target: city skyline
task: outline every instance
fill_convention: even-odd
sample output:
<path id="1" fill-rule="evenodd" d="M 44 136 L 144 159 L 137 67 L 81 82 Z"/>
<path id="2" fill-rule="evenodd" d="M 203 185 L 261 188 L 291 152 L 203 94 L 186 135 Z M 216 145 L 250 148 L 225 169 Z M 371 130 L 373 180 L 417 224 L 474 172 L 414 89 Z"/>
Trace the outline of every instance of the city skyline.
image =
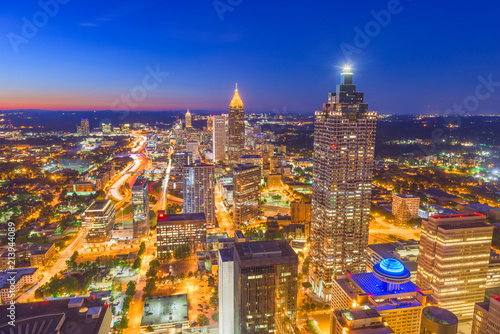
<path id="1" fill-rule="evenodd" d="M 162 4 L 157 1 L 145 3 L 137 1 L 120 2 L 111 1 L 97 6 L 72 2 L 58 5 L 57 13 L 42 22 L 30 35 L 23 18 L 32 23 L 35 16 L 44 9 L 36 3 L 22 7 L 17 4 L 6 4 L 0 16 L 6 31 L 0 61 L 9 65 L 3 72 L 4 84 L 0 95 L 1 109 L 88 110 L 193 110 L 224 111 L 227 104 L 227 90 L 236 82 L 240 83 L 249 112 L 273 111 L 310 112 L 318 108 L 317 101 L 334 87 L 337 70 L 346 64 L 352 66 L 371 101 L 371 106 L 381 114 L 406 114 L 425 113 L 428 105 L 433 113 L 437 105 L 440 114 L 473 93 L 481 78 L 496 83 L 500 77 L 496 69 L 499 46 L 491 42 L 498 31 L 491 6 L 470 6 L 457 2 L 453 12 L 447 10 L 447 5 L 401 2 L 394 9 L 386 1 L 362 4 L 335 4 L 323 1 L 305 6 L 294 1 L 285 7 L 278 4 L 268 4 L 264 10 L 257 4 L 242 2 L 225 10 L 217 10 L 211 2 L 193 8 L 185 4 Z M 129 95 L 152 72 L 163 73 L 148 83 L 147 96 L 127 104 L 121 94 Z M 499 96 L 494 95 L 482 101 L 475 113 L 498 113 Z M 324 18 L 330 10 L 354 12 L 358 15 L 339 16 L 335 22 L 327 24 Z M 445 61 L 449 54 L 458 54 L 457 60 Z M 392 13 L 389 18 L 380 17 L 390 9 Z M 50 52 L 50 47 L 59 48 L 58 54 Z M 439 24 L 444 19 L 450 19 L 448 25 Z M 374 30 L 366 35 L 366 26 Z M 291 24 L 290 19 L 304 24 Z M 262 23 L 255 27 L 255 18 Z M 469 47 L 464 48 L 464 37 Z M 338 32 L 332 37 L 331 29 Z"/>

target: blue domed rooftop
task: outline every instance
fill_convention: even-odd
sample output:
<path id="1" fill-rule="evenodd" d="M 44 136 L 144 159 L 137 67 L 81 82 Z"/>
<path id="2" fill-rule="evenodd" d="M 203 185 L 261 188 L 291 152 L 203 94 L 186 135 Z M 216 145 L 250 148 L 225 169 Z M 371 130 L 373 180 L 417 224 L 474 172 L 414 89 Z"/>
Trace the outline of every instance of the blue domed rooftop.
<path id="1" fill-rule="evenodd" d="M 387 280 L 395 281 L 393 280 L 400 281 L 406 281 L 410 278 L 411 274 L 409 270 L 399 261 L 393 258 L 387 258 L 382 261 L 374 266 L 373 269 L 374 273 L 383 281 Z"/>

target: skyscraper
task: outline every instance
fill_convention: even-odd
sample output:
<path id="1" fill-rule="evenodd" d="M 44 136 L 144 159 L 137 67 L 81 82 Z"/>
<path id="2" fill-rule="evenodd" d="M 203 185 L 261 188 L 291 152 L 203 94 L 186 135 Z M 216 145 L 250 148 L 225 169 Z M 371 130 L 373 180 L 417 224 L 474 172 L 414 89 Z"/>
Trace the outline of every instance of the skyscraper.
<path id="1" fill-rule="evenodd" d="M 89 122 L 87 118 L 82 118 L 81 121 L 81 126 L 80 124 L 81 131 L 81 135 L 86 136 L 88 136 L 90 133 Z"/>
<path id="2" fill-rule="evenodd" d="M 440 302 L 442 307 L 452 312 L 461 320 L 472 320 L 474 309 L 474 304 L 484 300 L 493 231 L 493 227 L 485 222 L 486 217 L 478 213 L 450 215 L 434 216 L 422 221 L 420 245 L 417 274 L 417 285 L 424 289 L 432 289 L 434 297 Z"/>
<path id="3" fill-rule="evenodd" d="M 377 113 L 368 111 L 368 105 L 363 102 L 363 92 L 356 92 L 356 87 L 352 82 L 353 75 L 348 68 L 341 75 L 341 84 L 336 86 L 336 92 L 329 94 L 328 103 L 323 105 L 323 110 L 315 112 L 314 157 L 313 195 L 312 203 L 310 280 L 316 294 L 324 300 L 329 300 L 331 283 L 334 277 L 347 271 L 355 273 L 365 271 L 365 261 L 368 238 L 372 177 Z"/>
<path id="4" fill-rule="evenodd" d="M 244 155 L 245 143 L 245 138 L 244 109 L 244 105 L 239 95 L 237 85 L 236 86 L 235 93 L 230 103 L 229 110 L 229 121 L 228 119 L 229 127 L 228 152 L 229 163 L 234 164 L 238 163 L 240 155 Z"/>
<path id="5" fill-rule="evenodd" d="M 213 116 L 213 134 L 212 138 L 213 142 L 213 150 L 214 162 L 225 161 L 226 157 L 225 155 L 226 143 L 226 117 L 221 115 L 222 116 Z"/>
<path id="6" fill-rule="evenodd" d="M 149 192 L 148 183 L 146 179 L 140 177 L 136 179 L 136 180 L 132 188 L 132 198 L 133 234 L 135 238 L 147 237 L 149 233 Z"/>
<path id="7" fill-rule="evenodd" d="M 192 117 L 190 112 L 189 109 L 188 109 L 185 115 L 185 125 L 186 129 L 192 127 Z"/>
<path id="8" fill-rule="evenodd" d="M 218 283 L 219 305 L 219 334 L 230 334 L 234 333 L 234 309 L 235 311 L 234 302 L 234 265 L 233 248 L 224 248 L 218 250 L 219 254 L 218 259 Z"/>
<path id="9" fill-rule="evenodd" d="M 215 189 L 214 174 L 214 166 L 201 163 L 191 164 L 183 167 L 183 199 L 184 213 L 204 213 L 206 217 L 207 230 L 215 227 L 215 206 L 214 193 Z"/>
<path id="10" fill-rule="evenodd" d="M 207 132 L 209 133 L 213 131 L 213 117 L 211 116 L 210 115 L 207 119 Z"/>
<path id="11" fill-rule="evenodd" d="M 233 198 L 234 202 L 233 211 L 233 219 L 236 224 L 242 224 L 257 217 L 259 213 L 258 209 L 260 196 L 260 186 L 261 174 L 259 166 L 248 164 L 237 164 L 233 169 Z"/>
<path id="12" fill-rule="evenodd" d="M 286 240 L 269 240 L 263 241 L 236 243 L 233 245 L 234 263 L 234 329 L 233 333 L 284 333 L 292 333 L 291 327 L 296 323 L 298 278 L 298 257 Z"/>

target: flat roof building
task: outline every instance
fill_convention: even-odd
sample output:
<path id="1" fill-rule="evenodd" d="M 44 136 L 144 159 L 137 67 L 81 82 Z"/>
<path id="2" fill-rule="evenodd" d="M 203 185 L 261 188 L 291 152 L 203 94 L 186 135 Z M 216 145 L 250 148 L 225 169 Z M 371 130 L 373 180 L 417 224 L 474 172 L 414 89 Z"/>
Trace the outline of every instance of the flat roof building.
<path id="1" fill-rule="evenodd" d="M 296 321 L 298 278 L 298 258 L 296 253 L 285 240 L 269 240 L 264 241 L 237 243 L 233 244 L 234 266 L 234 333 L 290 333 Z"/>
<path id="2" fill-rule="evenodd" d="M 166 259 L 169 252 L 173 255 L 173 252 L 178 248 L 182 246 L 189 246 L 192 253 L 206 244 L 206 221 L 204 213 L 165 214 L 163 211 L 159 211 L 158 214 L 156 229 L 157 233 L 157 253 L 160 260 Z"/>
<path id="3" fill-rule="evenodd" d="M 233 210 L 233 218 L 235 223 L 240 225 L 258 217 L 259 213 L 260 186 L 261 174 L 259 166 L 247 164 L 243 165 L 238 163 L 233 169 L 233 199 L 234 203 Z"/>
<path id="4" fill-rule="evenodd" d="M 343 334 L 347 333 L 358 334 L 390 334 L 395 332 L 390 327 L 386 325 L 381 315 L 376 311 L 367 306 L 362 306 L 351 309 L 341 310 L 335 310 L 331 316 L 331 323 L 332 327 L 330 333 L 333 334 Z"/>
<path id="5" fill-rule="evenodd" d="M 182 294 L 178 295 L 174 295 L 155 297 L 150 297 L 145 299 L 141 323 L 141 333 L 145 333 L 148 332 L 148 327 L 151 326 L 155 332 L 162 332 L 171 329 L 181 330 L 188 327 L 189 322 L 188 313 L 188 301 L 187 294 Z"/>
<path id="6" fill-rule="evenodd" d="M 490 251 L 493 233 L 493 226 L 485 222 L 485 215 L 474 214 L 465 214 L 434 216 L 422 222 L 419 257 L 418 258 L 417 285 L 423 289 L 431 289 L 433 295 L 443 308 L 447 309 L 455 314 L 459 320 L 468 320 L 472 319 L 475 303 L 484 301 L 490 258 Z"/>
<path id="7" fill-rule="evenodd" d="M 90 334 L 106 334 L 110 332 L 111 328 L 112 313 L 110 305 L 97 298 L 79 297 L 81 298 L 47 300 L 35 303 L 20 303 L 15 305 L 16 314 L 15 327 L 13 327 L 5 321 L 2 321 L 0 325 L 0 333 L 13 333 L 11 329 L 16 328 L 15 333 L 55 333 Z M 8 319 L 7 315 L 11 313 L 6 304 L 0 307 L 0 317 L 3 319 Z"/>

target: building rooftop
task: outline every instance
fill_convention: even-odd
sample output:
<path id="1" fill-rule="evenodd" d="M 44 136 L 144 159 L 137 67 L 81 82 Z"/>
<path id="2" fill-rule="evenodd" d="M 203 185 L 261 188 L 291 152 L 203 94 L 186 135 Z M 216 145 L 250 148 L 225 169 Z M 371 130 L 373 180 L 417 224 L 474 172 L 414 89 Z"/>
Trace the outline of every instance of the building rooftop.
<path id="1" fill-rule="evenodd" d="M 235 243 L 233 246 L 235 257 L 240 263 L 240 267 L 254 267 L 278 264 L 289 264 L 298 263 L 298 258 L 295 252 L 286 240 L 268 240 L 264 241 L 248 242 Z"/>
<path id="2" fill-rule="evenodd" d="M 404 283 L 399 286 L 399 290 L 395 291 L 387 291 L 383 282 L 376 277 L 375 277 L 373 273 L 360 273 L 358 274 L 353 274 L 350 277 L 364 292 L 373 296 L 383 296 L 389 294 L 409 293 L 416 292 L 420 290 L 416 285 L 411 282 Z"/>
<path id="3" fill-rule="evenodd" d="M 438 307 L 431 306 L 429 307 L 425 307 L 422 311 L 423 316 L 424 316 L 433 322 L 444 325 L 454 325 L 458 323 L 458 319 L 456 315 L 449 311 L 445 309 Z"/>
<path id="4" fill-rule="evenodd" d="M 38 333 L 84 333 L 93 334 L 109 332 L 111 323 L 111 315 L 107 314 L 109 306 L 100 299 L 86 298 L 82 298 L 82 304 L 75 307 L 69 307 L 70 299 L 64 299 L 46 300 L 42 302 L 16 304 L 16 333 L 31 333 L 32 331 Z M 12 327 L 3 320 L 0 329 L 0 333 L 11 333 Z M 2 305 L 0 308 L 0 316 L 4 319 L 8 319 L 7 316 L 9 314 L 8 305 Z"/>
<path id="5" fill-rule="evenodd" d="M 219 257 L 222 263 L 223 262 L 232 262 L 234 257 L 233 256 L 233 249 L 227 248 L 223 249 L 219 249 Z"/>
<path id="6" fill-rule="evenodd" d="M 100 212 L 105 211 L 106 207 L 112 204 L 111 200 L 104 199 L 102 200 L 96 200 L 84 211 L 87 212 Z"/>
<path id="7" fill-rule="evenodd" d="M 8 280 L 15 272 L 15 282 L 18 282 L 21 277 L 25 275 L 32 275 L 38 271 L 38 268 L 34 267 L 29 267 L 31 268 L 19 268 L 8 270 L 10 269 L 4 269 L 4 270 L 0 272 L 0 289 L 8 288 L 10 286 L 10 282 Z"/>
<path id="8" fill-rule="evenodd" d="M 164 324 L 172 324 L 172 326 L 181 323 L 189 323 L 188 314 L 188 303 L 187 294 L 183 294 L 181 295 L 174 295 L 145 298 L 141 323 L 141 327 L 146 326 Z"/>
<path id="9" fill-rule="evenodd" d="M 244 155 L 240 156 L 240 159 L 258 159 L 263 158 L 259 155 Z"/>
<path id="10" fill-rule="evenodd" d="M 459 214 L 445 215 L 440 215 L 432 216 L 432 218 L 437 219 L 454 219 L 458 218 L 477 217 L 485 217 L 485 215 L 478 213 L 463 213 Z"/>
<path id="11" fill-rule="evenodd" d="M 193 213 L 171 214 L 166 214 L 162 211 L 159 211 L 158 214 L 157 222 L 159 223 L 172 222 L 189 221 L 196 220 L 206 220 L 205 214 L 203 213 Z"/>
<path id="12" fill-rule="evenodd" d="M 139 177 L 137 177 L 133 185 L 133 188 L 138 187 L 143 187 L 146 183 L 147 185 L 147 180 L 145 178 Z"/>
<path id="13" fill-rule="evenodd" d="M 407 198 L 417 198 L 419 197 L 411 194 L 396 194 L 398 195 L 394 195 L 397 197 L 406 199 Z"/>
<path id="14" fill-rule="evenodd" d="M 439 226 L 440 229 L 449 230 L 463 229 L 476 228 L 486 228 L 490 227 L 493 228 L 493 226 L 489 224 L 481 222 L 469 222 L 471 223 L 467 223 L 446 225 Z"/>
<path id="15" fill-rule="evenodd" d="M 255 168 L 259 168 L 261 167 L 251 164 L 236 164 L 234 168 L 233 166 L 233 171 L 238 172 L 239 172 Z"/>

